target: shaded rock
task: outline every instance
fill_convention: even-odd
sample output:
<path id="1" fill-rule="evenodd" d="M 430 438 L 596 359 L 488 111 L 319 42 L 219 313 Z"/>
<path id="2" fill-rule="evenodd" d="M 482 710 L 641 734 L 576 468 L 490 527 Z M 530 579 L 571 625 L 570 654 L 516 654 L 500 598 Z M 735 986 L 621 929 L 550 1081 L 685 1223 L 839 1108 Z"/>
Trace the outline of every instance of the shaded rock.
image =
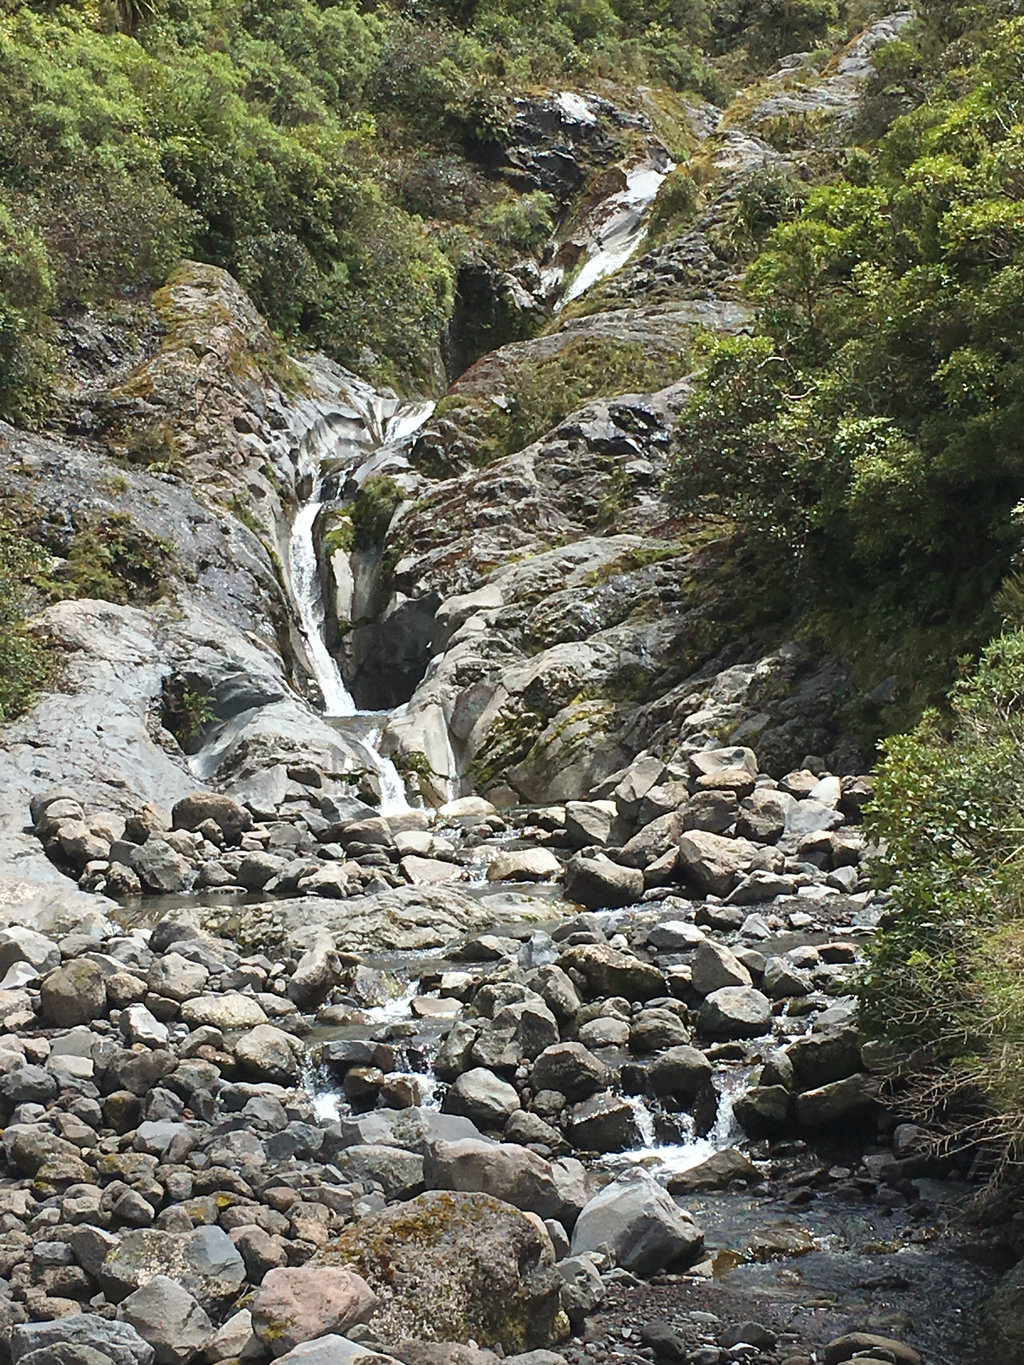
<path id="1" fill-rule="evenodd" d="M 713 1068 L 707 1057 L 696 1048 L 684 1045 L 669 1048 L 651 1064 L 648 1073 L 655 1094 L 685 1102 L 693 1099 L 710 1080 L 713 1074 Z"/>
<path id="2" fill-rule="evenodd" d="M 623 1151 L 638 1142 L 638 1131 L 634 1109 L 626 1100 L 606 1090 L 569 1109 L 566 1133 L 574 1147 L 581 1150 L 599 1152 Z"/>
<path id="3" fill-rule="evenodd" d="M 879 1078 L 863 1073 L 798 1094 L 795 1098 L 795 1118 L 799 1127 L 815 1129 L 869 1115 L 877 1106 L 880 1087 Z"/>

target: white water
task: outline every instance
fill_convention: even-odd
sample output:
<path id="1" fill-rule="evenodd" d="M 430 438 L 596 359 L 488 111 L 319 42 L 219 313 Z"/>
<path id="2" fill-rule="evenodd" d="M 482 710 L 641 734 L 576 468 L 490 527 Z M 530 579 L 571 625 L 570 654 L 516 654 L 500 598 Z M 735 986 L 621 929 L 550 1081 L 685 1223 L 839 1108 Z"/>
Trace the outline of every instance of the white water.
<path id="1" fill-rule="evenodd" d="M 297 511 L 290 533 L 287 560 L 288 580 L 311 666 L 322 697 L 324 717 L 334 720 L 360 715 L 345 684 L 338 663 L 328 648 L 324 638 L 325 610 L 314 533 L 315 522 L 321 507 L 326 460 L 333 469 L 345 468 L 360 484 L 427 421 L 435 405 L 429 400 L 402 401 L 383 396 L 363 381 L 352 375 L 345 394 L 351 406 L 336 414 L 334 442 L 325 450 L 308 451 L 298 473 L 309 478 L 312 486 L 308 500 Z M 383 731 L 383 723 L 363 737 L 362 744 L 379 780 L 381 815 L 400 813 L 409 809 L 404 783 L 392 760 L 381 755 L 376 747 Z"/>
<path id="2" fill-rule="evenodd" d="M 323 700 L 325 715 L 329 717 L 349 716 L 355 713 L 355 704 L 344 683 L 337 662 L 327 649 L 323 633 L 325 617 L 313 532 L 314 523 L 322 505 L 321 501 L 313 500 L 298 510 L 293 524 L 288 549 L 288 564 L 292 593 L 310 660 Z"/>
<path id="3" fill-rule="evenodd" d="M 649 211 L 665 178 L 675 168 L 671 160 L 652 158 L 626 172 L 626 186 L 600 202 L 590 213 L 583 229 L 586 235 L 586 258 L 555 306 L 556 313 L 588 290 L 596 283 L 617 271 L 634 255 L 644 239 Z"/>
<path id="4" fill-rule="evenodd" d="M 633 1108 L 641 1143 L 639 1147 L 606 1159 L 609 1165 L 641 1165 L 657 1174 L 667 1175 L 681 1173 L 699 1165 L 718 1151 L 736 1145 L 744 1136 L 733 1114 L 733 1101 L 746 1087 L 747 1070 L 737 1066 L 719 1075 L 720 1092 L 715 1124 L 705 1137 L 692 1136 L 686 1141 L 676 1144 L 658 1144 L 653 1117 L 641 1098 L 633 1098 L 628 1101 Z M 688 1115 L 681 1115 L 682 1127 L 692 1130 L 692 1118 Z"/>

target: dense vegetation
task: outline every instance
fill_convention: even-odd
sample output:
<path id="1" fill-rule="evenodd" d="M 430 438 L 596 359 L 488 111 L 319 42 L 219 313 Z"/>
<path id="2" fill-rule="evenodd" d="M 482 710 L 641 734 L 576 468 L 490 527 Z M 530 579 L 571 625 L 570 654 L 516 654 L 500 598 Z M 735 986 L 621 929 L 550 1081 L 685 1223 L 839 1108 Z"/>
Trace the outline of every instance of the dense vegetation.
<path id="1" fill-rule="evenodd" d="M 720 342 L 709 355 L 704 381 L 681 427 L 674 487 L 680 500 L 735 516 L 788 596 L 796 582 L 802 605 L 881 677 L 897 674 L 905 705 L 893 718 L 912 721 L 927 694 L 948 680 L 955 655 L 980 644 L 996 623 L 989 605 L 1021 541 L 1016 509 L 1024 492 L 1024 117 L 1019 100 L 1024 67 L 1024 20 L 958 13 L 935 9 L 885 51 L 864 122 L 898 112 L 880 138 L 848 153 L 842 175 L 812 189 L 799 215 L 777 227 L 747 272 L 747 289 L 761 305 L 759 334 Z"/>
<path id="2" fill-rule="evenodd" d="M 884 850 L 878 871 L 892 892 L 892 909 L 862 983 L 865 1020 L 906 1052 L 934 1061 L 933 1118 L 960 1143 L 988 1141 L 1011 1163 L 1024 1156 L 1024 920 L 1024 618 L 1019 567 L 1024 473 L 1024 21 L 1009 9 L 932 3 L 878 58 L 879 75 L 860 115 L 860 145 L 846 153 L 838 174 L 813 187 L 775 226 L 746 270 L 746 289 L 761 308 L 756 333 L 711 344 L 697 390 L 680 427 L 671 487 L 681 503 L 732 520 L 759 557 L 765 606 L 793 611 L 805 630 L 819 632 L 859 665 L 863 684 L 894 675 L 898 704 L 889 708 L 889 728 L 914 724 L 928 699 L 939 701 L 961 655 L 976 654 L 1004 619 L 1006 628 L 984 651 L 979 668 L 911 730 L 885 742 L 870 830 Z M 919 1118 L 927 1065 L 915 1080 Z"/>
<path id="3" fill-rule="evenodd" d="M 31 420 L 46 398 L 49 317 L 82 303 L 106 304 L 161 276 L 182 253 L 226 267 L 244 284 L 281 334 L 299 337 L 362 369 L 402 376 L 427 373 L 452 306 L 455 272 L 470 229 L 493 247 L 526 245 L 551 222 L 546 203 L 474 177 L 470 162 L 486 163 L 511 124 L 511 92 L 578 72 L 606 69 L 690 88 L 707 79 L 697 48 L 709 28 L 704 0 L 533 0 L 530 4 L 430 2 L 404 5 L 306 0 L 171 0 L 153 5 L 103 1 L 54 7 L 43 0 L 0 12 L 0 416 Z"/>

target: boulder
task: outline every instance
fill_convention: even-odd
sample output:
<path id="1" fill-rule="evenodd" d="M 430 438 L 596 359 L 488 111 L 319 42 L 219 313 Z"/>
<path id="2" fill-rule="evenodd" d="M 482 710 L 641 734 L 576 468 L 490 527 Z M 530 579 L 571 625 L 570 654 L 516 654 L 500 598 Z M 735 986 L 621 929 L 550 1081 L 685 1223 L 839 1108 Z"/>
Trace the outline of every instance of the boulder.
<path id="1" fill-rule="evenodd" d="M 448 1092 L 444 1104 L 444 1112 L 463 1116 L 486 1129 L 502 1129 L 510 1115 L 520 1108 L 520 1099 L 514 1087 L 485 1068 L 477 1067 L 461 1074 Z"/>
<path id="2" fill-rule="evenodd" d="M 41 1322 L 16 1326 L 11 1335 L 11 1358 L 15 1365 L 32 1352 L 52 1350 L 63 1343 L 91 1349 L 103 1355 L 115 1365 L 154 1365 L 154 1350 L 129 1323 L 110 1320 L 92 1313 L 77 1313 L 49 1322 Z"/>
<path id="3" fill-rule="evenodd" d="M 571 848 L 578 849 L 591 846 L 605 846 L 611 843 L 613 826 L 617 816 L 617 809 L 614 802 L 601 800 L 592 802 L 570 801 L 565 805 L 565 828 L 566 840 Z"/>
<path id="4" fill-rule="evenodd" d="M 687 879 L 703 894 L 727 896 L 740 879 L 756 868 L 764 869 L 770 866 L 765 850 L 744 839 L 730 838 L 703 830 L 690 830 L 679 837 L 679 865 L 685 872 Z"/>
<path id="5" fill-rule="evenodd" d="M 26 926 L 15 924 L 0 932 L 0 981 L 5 977 L 10 968 L 17 963 L 28 963 L 38 975 L 43 975 L 60 966 L 61 956 L 58 946 L 40 933 Z"/>
<path id="6" fill-rule="evenodd" d="M 671 1175 L 666 1186 L 670 1194 L 677 1195 L 724 1188 L 735 1180 L 753 1184 L 763 1178 L 748 1157 L 736 1148 L 725 1148 L 714 1153 L 709 1158 L 686 1171 Z"/>
<path id="7" fill-rule="evenodd" d="M 545 1050 L 536 1058 L 531 1079 L 534 1091 L 549 1090 L 558 1091 L 571 1100 L 582 1100 L 608 1086 L 610 1079 L 609 1069 L 580 1042 L 557 1043 Z"/>
<path id="8" fill-rule="evenodd" d="M 347 1146 L 371 1144 L 400 1148 L 424 1156 L 432 1143 L 439 1141 L 454 1141 L 481 1136 L 480 1130 L 467 1118 L 420 1107 L 412 1107 L 407 1109 L 378 1109 L 357 1117 L 347 1117 L 340 1120 L 341 1144 Z"/>
<path id="9" fill-rule="evenodd" d="M 223 1228 L 206 1224 L 189 1233 L 173 1233 L 151 1228 L 137 1228 L 125 1234 L 109 1252 L 100 1267 L 98 1277 L 101 1287 L 112 1302 L 120 1302 L 158 1275 L 168 1275 L 197 1299 L 207 1311 L 237 1296 L 246 1278 L 244 1261 Z"/>
<path id="10" fill-rule="evenodd" d="M 578 853 L 572 857 L 566 866 L 564 880 L 564 893 L 567 899 L 582 905 L 585 909 L 616 908 L 636 903 L 644 892 L 643 874 L 639 869 L 623 866 L 602 855 L 586 856 Z"/>
<path id="11" fill-rule="evenodd" d="M 220 829 L 226 843 L 237 844 L 242 835 L 252 828 L 253 817 L 247 808 L 229 796 L 213 792 L 190 793 L 178 801 L 172 809 L 172 828 L 194 831 L 208 819 Z"/>
<path id="12" fill-rule="evenodd" d="M 559 1303 L 560 1279 L 554 1269 L 554 1255 L 549 1235 L 528 1215 L 484 1193 L 431 1192 L 360 1221 L 315 1255 L 313 1265 L 347 1266 L 359 1273 L 382 1299 L 373 1319 L 373 1331 L 385 1345 L 411 1339 L 440 1342 L 474 1340 L 483 1346 L 502 1345 L 508 1353 L 548 1346 L 563 1332 Z"/>
<path id="13" fill-rule="evenodd" d="M 577 1162 L 549 1162 L 528 1148 L 510 1143 L 493 1143 L 471 1139 L 450 1143 L 440 1142 L 433 1145 L 424 1161 L 424 1179 L 429 1189 L 487 1193 L 521 1210 L 538 1214 L 542 1218 L 553 1218 L 570 1228 L 586 1202 L 583 1167 Z"/>
<path id="14" fill-rule="evenodd" d="M 165 1275 L 157 1275 L 125 1299 L 118 1310 L 118 1317 L 135 1328 L 139 1335 L 153 1347 L 155 1365 L 184 1365 L 204 1350 L 213 1335 L 213 1326 L 206 1312 L 184 1288 Z"/>
<path id="15" fill-rule="evenodd" d="M 388 1200 L 407 1200 L 425 1191 L 424 1159 L 416 1153 L 400 1148 L 377 1144 L 362 1144 L 343 1149 L 336 1154 L 334 1163 L 350 1181 L 365 1180 L 380 1184 Z"/>
<path id="16" fill-rule="evenodd" d="M 691 979 L 694 990 L 701 996 L 706 996 L 724 987 L 750 986 L 753 982 L 749 971 L 728 947 L 706 938 L 698 944 L 691 963 Z"/>
<path id="17" fill-rule="evenodd" d="M 637 1144 L 639 1137 L 635 1111 L 627 1100 L 608 1091 L 604 1091 L 569 1109 L 567 1121 L 567 1135 L 573 1146 L 580 1150 L 599 1152 L 613 1152 L 625 1150 Z"/>
<path id="18" fill-rule="evenodd" d="M 335 1265 L 320 1264 L 271 1269 L 250 1302 L 254 1335 L 275 1356 L 281 1356 L 295 1347 L 329 1333 L 343 1333 L 349 1328 L 368 1321 L 379 1303 L 378 1296 L 361 1276 L 351 1269 Z"/>
<path id="19" fill-rule="evenodd" d="M 192 881 L 193 871 L 191 864 L 164 839 L 151 837 L 142 845 L 132 851 L 131 865 L 145 890 L 153 894 L 171 895 L 180 893 L 188 889 Z"/>
<path id="20" fill-rule="evenodd" d="M 69 1027 L 90 1022 L 106 1013 L 106 993 L 103 970 L 95 963 L 78 957 L 49 972 L 41 984 L 41 1006 L 44 1017 L 48 1022 L 59 1027 Z"/>
<path id="21" fill-rule="evenodd" d="M 290 1035 L 277 1027 L 261 1023 L 238 1038 L 234 1048 L 235 1056 L 244 1073 L 256 1079 L 286 1085 L 295 1081 L 299 1071 L 299 1059 L 297 1041 Z"/>
<path id="22" fill-rule="evenodd" d="M 771 1001 L 757 989 L 742 987 L 724 987 L 708 995 L 698 1014 L 698 1028 L 703 1037 L 716 1041 L 735 1040 L 761 1036 L 769 1032 L 772 1025 Z"/>
<path id="23" fill-rule="evenodd" d="M 558 964 L 564 971 L 576 971 L 585 979 L 588 995 L 592 998 L 620 996 L 631 1002 L 643 1002 L 666 993 L 664 976 L 656 967 L 622 951 L 605 944 L 581 944 L 568 949 L 559 957 Z"/>
<path id="24" fill-rule="evenodd" d="M 257 1000 L 252 997 L 236 992 L 227 992 L 223 994 L 207 994 L 185 1001 L 181 1011 L 182 1019 L 191 1027 L 210 1026 L 224 1031 L 251 1029 L 267 1023 L 267 1016 Z"/>
<path id="25" fill-rule="evenodd" d="M 687 1102 L 693 1099 L 711 1079 L 713 1072 L 712 1064 L 704 1054 L 695 1048 L 686 1045 L 671 1047 L 655 1059 L 649 1069 L 648 1074 L 652 1087 L 657 1095 L 678 1101 Z"/>
<path id="26" fill-rule="evenodd" d="M 180 953 L 171 951 L 156 959 L 149 969 L 147 976 L 148 987 L 157 995 L 181 1003 L 198 995 L 204 990 L 209 979 L 209 972 L 206 967 L 185 957 Z"/>
<path id="27" fill-rule="evenodd" d="M 792 1068 L 794 1088 L 807 1090 L 820 1087 L 856 1074 L 861 1068 L 860 1046 L 861 1040 L 857 1028 L 853 1025 L 808 1033 L 795 1041 L 784 1051 Z"/>
<path id="28" fill-rule="evenodd" d="M 502 852 L 492 861 L 487 870 L 488 882 L 505 881 L 539 882 L 556 879 L 561 875 L 562 867 L 557 857 L 546 848 L 526 848 Z"/>
<path id="29" fill-rule="evenodd" d="M 877 1108 L 880 1089 L 879 1078 L 862 1073 L 798 1094 L 795 1098 L 795 1116 L 797 1125 L 802 1129 L 817 1129 L 869 1116 Z"/>
<path id="30" fill-rule="evenodd" d="M 840 1365 L 859 1356 L 868 1357 L 877 1354 L 878 1359 L 895 1361 L 895 1365 L 922 1365 L 922 1355 L 913 1348 L 894 1339 L 866 1332 L 851 1332 L 832 1340 L 825 1346 L 823 1354 L 824 1365 Z"/>
<path id="31" fill-rule="evenodd" d="M 646 1172 L 636 1171 L 609 1184 L 585 1206 L 573 1230 L 572 1251 L 574 1255 L 596 1250 L 606 1244 L 611 1248 L 619 1265 L 644 1277 L 670 1266 L 685 1267 L 696 1260 L 703 1248 L 703 1233 L 689 1214 L 679 1208 L 669 1194 Z"/>

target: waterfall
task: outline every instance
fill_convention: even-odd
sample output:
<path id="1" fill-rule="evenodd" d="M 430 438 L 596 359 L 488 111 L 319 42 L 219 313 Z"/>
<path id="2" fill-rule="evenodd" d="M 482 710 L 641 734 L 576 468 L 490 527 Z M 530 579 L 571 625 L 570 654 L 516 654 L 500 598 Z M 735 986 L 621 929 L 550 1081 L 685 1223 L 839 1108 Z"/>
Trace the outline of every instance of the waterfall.
<path id="1" fill-rule="evenodd" d="M 344 395 L 351 405 L 332 415 L 330 442 L 314 442 L 303 451 L 299 472 L 310 484 L 309 498 L 298 507 L 292 526 L 287 551 L 287 580 L 310 663 L 323 700 L 323 715 L 341 730 L 348 719 L 361 724 L 362 733 L 355 736 L 377 776 L 380 793 L 380 810 L 383 816 L 409 810 L 404 783 L 392 760 L 377 750 L 386 718 L 379 713 L 358 711 L 343 678 L 339 665 L 327 646 L 324 635 L 326 615 L 314 530 L 321 509 L 326 460 L 336 469 L 346 467 L 360 484 L 412 437 L 433 413 L 434 403 L 428 400 L 403 401 L 382 395 L 356 376 L 348 376 Z"/>
<path id="2" fill-rule="evenodd" d="M 297 511 L 292 528 L 288 549 L 289 579 L 302 633 L 305 639 L 311 665 L 322 696 L 325 717 L 341 717 L 353 715 L 356 709 L 352 698 L 344 684 L 338 664 L 327 648 L 324 638 L 325 612 L 313 531 L 316 518 L 322 505 L 317 499 L 320 490 L 317 486 L 312 499 Z"/>

